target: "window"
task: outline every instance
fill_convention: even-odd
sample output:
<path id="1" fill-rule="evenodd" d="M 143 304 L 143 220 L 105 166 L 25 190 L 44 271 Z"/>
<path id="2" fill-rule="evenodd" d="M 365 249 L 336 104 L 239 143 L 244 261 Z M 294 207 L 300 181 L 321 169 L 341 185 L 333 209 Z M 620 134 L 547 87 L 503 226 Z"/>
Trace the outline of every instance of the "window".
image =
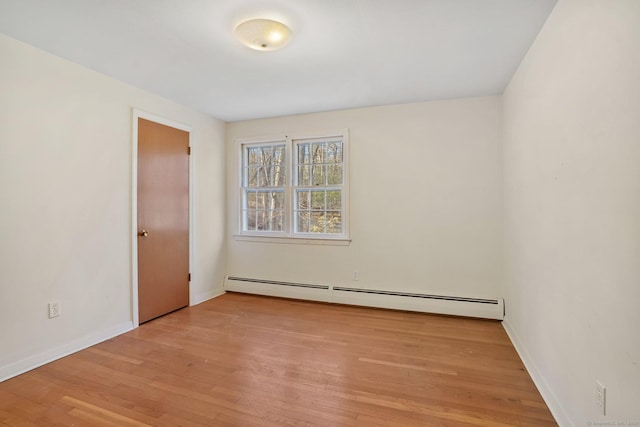
<path id="1" fill-rule="evenodd" d="M 272 237 L 315 239 L 348 239 L 348 185 L 347 136 L 346 130 L 322 135 L 245 140 L 241 142 L 241 235 Z"/>
<path id="2" fill-rule="evenodd" d="M 294 182 L 294 204 L 295 232 L 302 233 L 342 234 L 342 189 L 344 180 L 343 153 L 343 144 L 341 139 L 323 139 L 305 140 L 293 140 L 294 147 L 297 153 Z"/>
<path id="3" fill-rule="evenodd" d="M 285 214 L 286 152 L 284 143 L 247 145 L 243 151 L 243 176 L 244 188 L 242 217 L 243 215 L 243 231 L 267 231 L 284 232 Z"/>

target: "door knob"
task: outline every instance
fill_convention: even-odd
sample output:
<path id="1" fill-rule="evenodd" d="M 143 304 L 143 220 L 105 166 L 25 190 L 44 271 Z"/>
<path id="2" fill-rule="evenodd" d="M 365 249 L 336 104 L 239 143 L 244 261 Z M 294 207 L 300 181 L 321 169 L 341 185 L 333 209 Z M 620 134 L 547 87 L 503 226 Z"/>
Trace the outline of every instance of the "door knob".
<path id="1" fill-rule="evenodd" d="M 143 229 L 143 230 L 138 233 L 139 236 L 142 237 L 147 237 L 149 235 L 148 231 Z"/>

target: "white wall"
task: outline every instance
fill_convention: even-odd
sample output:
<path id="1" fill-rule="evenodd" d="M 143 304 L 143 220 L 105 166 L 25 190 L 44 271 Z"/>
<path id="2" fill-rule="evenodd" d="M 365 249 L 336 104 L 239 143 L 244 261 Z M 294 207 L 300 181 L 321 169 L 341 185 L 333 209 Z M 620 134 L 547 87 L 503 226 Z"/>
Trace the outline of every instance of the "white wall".
<path id="1" fill-rule="evenodd" d="M 350 285 L 367 288 L 481 297 L 501 297 L 502 192 L 501 143 L 501 102 L 499 97 L 482 98 L 378 107 L 229 123 L 227 129 L 228 274 L 243 277 Z M 238 232 L 238 138 L 348 128 L 350 133 L 351 246 L 324 246 L 237 241 L 232 236 Z M 358 283 L 351 280 L 354 269 L 361 275 Z"/>
<path id="2" fill-rule="evenodd" d="M 0 379 L 64 353 L 128 329 L 132 326 L 131 233 L 132 107 L 189 125 L 193 128 L 194 176 L 194 240 L 192 296 L 197 300 L 205 299 L 221 289 L 224 272 L 224 191 L 224 123 L 0 35 L 0 306 Z M 47 302 L 60 301 L 62 316 L 48 320 Z"/>
<path id="3" fill-rule="evenodd" d="M 599 421 L 616 422 L 640 421 L 640 3 L 636 0 L 595 1 L 589 0 L 560 0 L 504 94 L 505 188 L 505 245 L 506 327 L 561 425 L 580 426 Z M 607 388 L 607 417 L 599 416 L 595 404 L 595 382 L 598 378 Z"/>

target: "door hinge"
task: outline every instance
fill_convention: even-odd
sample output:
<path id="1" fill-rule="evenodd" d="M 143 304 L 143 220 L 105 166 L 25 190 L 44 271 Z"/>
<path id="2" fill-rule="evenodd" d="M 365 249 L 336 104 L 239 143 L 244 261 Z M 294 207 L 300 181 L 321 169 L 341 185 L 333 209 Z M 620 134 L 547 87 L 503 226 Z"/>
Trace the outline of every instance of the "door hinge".
<path id="1" fill-rule="evenodd" d="M 188 151 L 188 155 L 191 155 L 191 148 L 192 147 L 188 146 L 188 150 L 186 151 Z"/>
<path id="2" fill-rule="evenodd" d="M 191 275 L 189 272 L 188 276 L 188 280 L 190 283 L 191 279 Z"/>

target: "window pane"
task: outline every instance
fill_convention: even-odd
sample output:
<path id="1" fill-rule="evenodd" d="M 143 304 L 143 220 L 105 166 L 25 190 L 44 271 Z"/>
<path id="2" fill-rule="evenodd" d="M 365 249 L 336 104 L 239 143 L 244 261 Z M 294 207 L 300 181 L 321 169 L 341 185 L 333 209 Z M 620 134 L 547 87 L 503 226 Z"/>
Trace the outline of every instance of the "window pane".
<path id="1" fill-rule="evenodd" d="M 275 209 L 276 201 L 276 197 L 277 197 L 275 192 L 264 192 L 264 209 L 266 210 L 270 210 Z"/>
<path id="2" fill-rule="evenodd" d="M 284 191 L 273 191 L 275 192 L 271 192 L 271 204 L 270 208 L 273 209 L 283 209 L 284 207 Z"/>
<path id="3" fill-rule="evenodd" d="M 277 167 L 268 167 L 268 181 L 267 186 L 273 187 L 276 186 L 276 180 L 279 179 L 278 175 L 279 171 Z"/>
<path id="4" fill-rule="evenodd" d="M 264 231 L 265 227 L 265 223 L 264 212 L 263 210 L 260 210 L 255 213 L 256 218 L 255 223 L 256 223 L 255 230 L 262 231 Z"/>
<path id="5" fill-rule="evenodd" d="M 298 210 L 308 210 L 310 205 L 309 199 L 310 193 L 311 192 L 307 191 L 303 190 L 304 191 L 296 191 L 296 205 Z"/>
<path id="6" fill-rule="evenodd" d="M 341 210 L 341 191 L 327 191 L 326 196 L 327 203 L 326 204 L 326 209 L 329 210 Z"/>
<path id="7" fill-rule="evenodd" d="M 272 160 L 273 148 L 270 146 L 263 146 L 265 147 L 260 147 L 261 153 L 261 165 L 267 165 L 271 164 Z"/>
<path id="8" fill-rule="evenodd" d="M 273 157 L 274 159 L 273 164 L 276 165 L 284 165 L 285 163 L 286 158 L 285 145 L 279 145 L 273 147 Z"/>
<path id="9" fill-rule="evenodd" d="M 261 192 L 256 192 L 256 204 L 255 208 L 259 210 L 263 210 L 265 205 L 264 194 L 264 192 L 260 191 Z"/>
<path id="10" fill-rule="evenodd" d="M 310 144 L 298 144 L 298 164 L 302 165 L 309 164 L 311 163 L 310 148 Z"/>
<path id="11" fill-rule="evenodd" d="M 257 173 L 258 178 L 257 181 L 257 186 L 260 187 L 265 187 L 269 186 L 269 168 L 267 167 L 262 167 L 262 166 L 258 168 Z"/>
<path id="12" fill-rule="evenodd" d="M 342 184 L 343 180 L 342 170 L 342 164 L 329 164 L 327 167 L 327 183 L 330 185 L 337 185 Z"/>
<path id="13" fill-rule="evenodd" d="M 304 233 L 309 232 L 309 221 L 310 217 L 308 212 L 299 212 L 297 213 L 296 224 L 296 232 L 300 232 Z"/>
<path id="14" fill-rule="evenodd" d="M 328 143 L 327 150 L 327 163 L 342 163 L 343 159 L 342 148 L 342 142 L 332 142 Z"/>
<path id="15" fill-rule="evenodd" d="M 316 165 L 312 166 L 312 185 L 326 185 L 326 176 L 325 165 Z"/>
<path id="16" fill-rule="evenodd" d="M 247 170 L 247 174 L 246 176 L 247 182 L 245 183 L 247 187 L 257 187 L 258 185 L 258 167 L 249 167 Z"/>
<path id="17" fill-rule="evenodd" d="M 324 213 L 316 212 L 311 212 L 310 217 L 310 224 L 309 231 L 313 233 L 325 233 L 325 217 Z"/>
<path id="18" fill-rule="evenodd" d="M 274 211 L 273 215 L 272 224 L 272 231 L 283 231 L 284 229 L 284 211 L 282 210 L 277 210 L 279 211 Z"/>
<path id="19" fill-rule="evenodd" d="M 286 176 L 285 169 L 285 165 L 283 164 L 272 167 L 271 172 L 271 182 L 272 186 L 280 187 L 285 185 L 285 180 Z"/>
<path id="20" fill-rule="evenodd" d="M 312 191 L 311 194 L 311 209 L 314 210 L 320 210 L 324 211 L 325 209 L 325 191 Z"/>
<path id="21" fill-rule="evenodd" d="M 262 226 L 261 230 L 266 231 L 282 231 L 283 222 L 283 218 L 284 212 L 277 210 L 265 210 L 259 214 L 262 222 Z"/>
<path id="22" fill-rule="evenodd" d="M 246 230 L 250 231 L 256 229 L 256 212 L 252 210 L 248 210 L 246 213 Z"/>
<path id="23" fill-rule="evenodd" d="M 326 233 L 342 233 L 342 227 L 341 214 L 338 210 L 334 212 L 327 212 L 326 216 L 327 220 L 327 226 Z"/>
<path id="24" fill-rule="evenodd" d="M 299 166 L 298 169 L 298 185 L 301 186 L 310 186 L 311 184 L 311 167 L 309 166 Z"/>
<path id="25" fill-rule="evenodd" d="M 311 149 L 312 161 L 314 164 L 318 164 L 325 163 L 326 155 L 327 150 L 326 143 L 311 143 Z"/>
<path id="26" fill-rule="evenodd" d="M 255 209 L 256 207 L 256 193 L 253 191 L 247 191 L 246 194 L 246 204 L 245 208 L 251 209 Z"/>
<path id="27" fill-rule="evenodd" d="M 247 162 L 249 166 L 257 166 L 261 164 L 261 160 L 260 149 L 259 147 L 251 147 L 247 149 L 248 157 L 248 162 Z"/>
<path id="28" fill-rule="evenodd" d="M 272 164 L 272 168 L 270 172 L 271 176 L 271 186 L 284 186 L 285 184 L 286 172 L 285 149 L 284 145 L 280 146 L 274 147 Z"/>
<path id="29" fill-rule="evenodd" d="M 282 231 L 283 219 L 284 212 L 277 210 L 266 210 L 257 212 L 258 224 L 258 230 L 263 231 Z"/>

